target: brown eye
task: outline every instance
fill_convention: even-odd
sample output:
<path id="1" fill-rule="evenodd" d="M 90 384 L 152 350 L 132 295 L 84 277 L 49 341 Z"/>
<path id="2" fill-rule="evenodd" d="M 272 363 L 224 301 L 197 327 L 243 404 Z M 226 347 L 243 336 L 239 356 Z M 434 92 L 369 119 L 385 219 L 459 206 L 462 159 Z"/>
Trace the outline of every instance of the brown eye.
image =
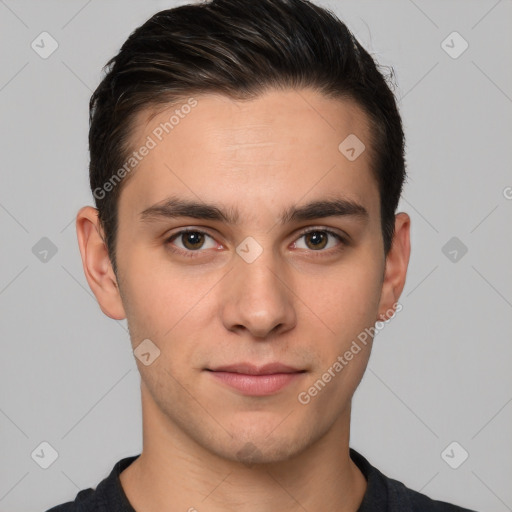
<path id="1" fill-rule="evenodd" d="M 328 237 L 325 232 L 319 231 L 310 231 L 303 236 L 305 236 L 306 244 L 308 248 L 315 249 L 324 249 L 328 241 Z M 310 240 L 310 244 L 306 241 Z"/>
<path id="2" fill-rule="evenodd" d="M 170 236 L 165 242 L 169 249 L 176 253 L 187 256 L 193 257 L 201 254 L 204 249 L 209 249 L 217 247 L 216 243 L 212 237 L 206 233 L 198 230 L 189 229 L 187 230 L 183 230 Z M 210 240 L 210 244 L 208 247 L 208 238 Z"/>
<path id="3" fill-rule="evenodd" d="M 344 238 L 340 235 L 330 230 L 324 229 L 310 229 L 310 230 L 302 233 L 299 239 L 304 239 L 305 241 L 302 248 L 300 242 L 295 242 L 295 248 L 306 249 L 315 252 L 329 252 L 330 248 L 341 249 L 347 244 Z M 339 242 L 337 243 L 331 243 L 332 240 Z"/>
<path id="4" fill-rule="evenodd" d="M 204 242 L 204 235 L 203 233 L 191 231 L 192 232 L 186 232 L 181 234 L 181 240 L 185 248 L 191 250 L 200 249 Z"/>

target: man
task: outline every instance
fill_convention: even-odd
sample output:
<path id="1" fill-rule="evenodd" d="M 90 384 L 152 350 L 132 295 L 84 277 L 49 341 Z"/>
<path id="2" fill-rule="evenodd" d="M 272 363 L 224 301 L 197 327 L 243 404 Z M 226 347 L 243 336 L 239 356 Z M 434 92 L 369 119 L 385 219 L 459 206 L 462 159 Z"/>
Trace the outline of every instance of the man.
<path id="1" fill-rule="evenodd" d="M 140 375 L 143 413 L 143 453 L 121 460 L 96 489 L 81 490 L 74 502 L 55 507 L 51 511 L 282 511 L 461 511 L 460 507 L 430 499 L 383 475 L 349 445 L 351 400 L 368 364 L 376 322 L 388 322 L 400 305 L 410 253 L 410 217 L 404 213 L 395 214 L 405 177 L 404 134 L 393 94 L 372 58 L 333 14 L 303 0 L 218 0 L 159 12 L 133 33 L 108 65 L 107 74 L 91 98 L 90 181 L 97 208 L 83 207 L 77 215 L 77 232 L 85 274 L 103 312 L 114 320 L 126 318 Z"/>

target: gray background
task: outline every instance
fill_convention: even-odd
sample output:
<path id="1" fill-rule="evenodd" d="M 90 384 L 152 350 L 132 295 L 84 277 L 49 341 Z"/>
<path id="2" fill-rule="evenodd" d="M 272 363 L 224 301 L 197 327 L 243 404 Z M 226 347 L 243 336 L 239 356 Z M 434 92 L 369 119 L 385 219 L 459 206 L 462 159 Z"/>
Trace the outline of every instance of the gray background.
<path id="1" fill-rule="evenodd" d="M 412 252 L 407 282 L 400 301 L 404 308 L 377 336 L 368 369 L 354 398 L 351 444 L 384 473 L 429 496 L 484 511 L 512 511 L 512 376 L 510 370 L 512 350 L 512 232 L 512 143 L 512 1 L 357 1 L 318 1 L 332 8 L 382 64 L 394 67 L 407 138 L 408 180 L 400 207 L 412 217 Z M 87 174 L 88 98 L 100 79 L 101 68 L 133 30 L 156 11 L 179 4 L 171 1 L 0 1 L 1 66 L 0 75 L 1 140 L 0 237 L 0 337 L 0 511 L 42 510 L 75 497 L 77 490 L 96 485 L 120 458 L 141 452 L 139 379 L 125 324 L 103 316 L 84 278 L 73 220 L 80 206 L 92 203 Z M 457 59 L 447 54 L 441 43 L 456 30 L 470 45 Z M 46 440 L 59 454 L 49 469 L 42 469 L 31 455 Z M 46 30 L 60 46 L 45 60 L 30 46 Z M 454 440 L 470 455 L 456 470 L 441 455 Z M 33 247 L 45 236 L 58 248 L 42 262 Z M 461 39 L 447 40 L 452 55 L 463 47 Z M 460 461 L 461 448 L 448 452 L 452 463 Z"/>

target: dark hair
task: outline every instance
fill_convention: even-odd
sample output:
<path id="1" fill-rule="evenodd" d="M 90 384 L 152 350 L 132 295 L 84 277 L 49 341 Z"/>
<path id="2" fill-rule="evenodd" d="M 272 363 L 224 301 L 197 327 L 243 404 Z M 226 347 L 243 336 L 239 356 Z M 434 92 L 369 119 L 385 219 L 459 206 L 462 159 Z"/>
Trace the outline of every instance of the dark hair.
<path id="1" fill-rule="evenodd" d="M 376 62 L 334 14 L 305 0 L 215 0 L 206 3 L 182 6 L 159 12 L 131 33 L 116 56 L 107 62 L 105 76 L 90 99 L 90 182 L 110 259 L 117 274 L 115 245 L 118 222 L 117 206 L 122 184 L 106 187 L 132 152 L 130 137 L 136 114 L 146 109 L 175 103 L 194 94 L 219 93 L 235 99 L 251 99 L 271 88 L 312 88 L 328 97 L 352 99 L 366 114 L 371 126 L 370 154 L 372 158 L 372 172 L 378 184 L 384 252 L 388 254 L 394 234 L 394 217 L 406 176 L 404 154 L 405 143 L 400 115 L 387 78 L 381 73 Z"/>

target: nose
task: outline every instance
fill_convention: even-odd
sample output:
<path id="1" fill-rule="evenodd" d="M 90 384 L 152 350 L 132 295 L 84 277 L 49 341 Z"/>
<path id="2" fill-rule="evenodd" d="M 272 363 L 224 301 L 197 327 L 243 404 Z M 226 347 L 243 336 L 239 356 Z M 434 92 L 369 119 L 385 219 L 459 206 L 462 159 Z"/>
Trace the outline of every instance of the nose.
<path id="1" fill-rule="evenodd" d="M 257 259 L 249 263 L 242 258 L 236 258 L 232 269 L 222 288 L 222 320 L 225 327 L 231 331 L 248 331 L 254 338 L 265 339 L 293 328 L 296 323 L 296 313 L 294 303 L 294 294 L 287 278 L 288 274 L 284 265 L 274 261 L 272 250 L 264 251 Z"/>

